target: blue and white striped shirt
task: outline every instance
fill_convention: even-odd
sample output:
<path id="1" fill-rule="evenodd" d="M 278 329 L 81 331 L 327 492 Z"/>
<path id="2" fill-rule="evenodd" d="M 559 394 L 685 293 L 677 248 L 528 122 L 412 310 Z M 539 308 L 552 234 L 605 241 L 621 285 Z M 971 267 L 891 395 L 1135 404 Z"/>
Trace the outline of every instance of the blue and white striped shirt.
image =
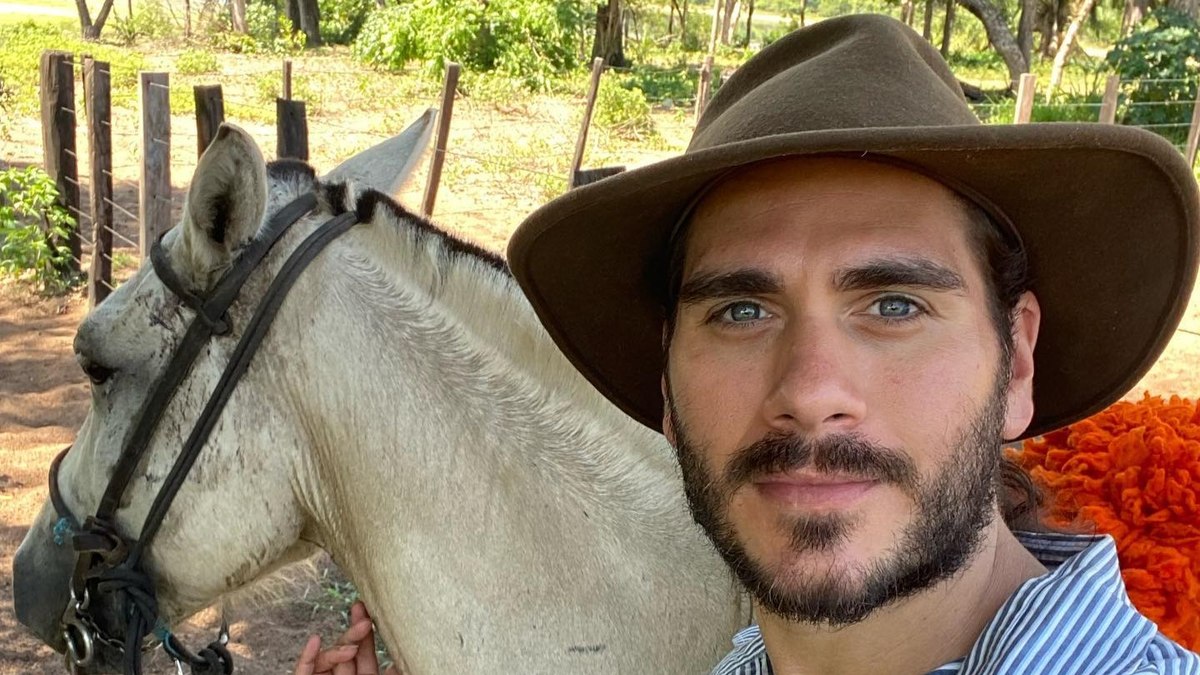
<path id="1" fill-rule="evenodd" d="M 1158 631 L 1154 623 L 1137 612 L 1129 600 L 1121 577 L 1114 539 L 1108 536 L 1018 533 L 1019 541 L 1051 572 L 1023 583 L 1003 605 L 965 657 L 934 670 L 929 675 L 1055 674 L 1088 675 L 1200 675 L 1200 655 L 1175 643 Z M 734 649 L 712 670 L 712 675 L 769 675 L 772 671 L 758 625 L 751 625 L 733 637 Z"/>

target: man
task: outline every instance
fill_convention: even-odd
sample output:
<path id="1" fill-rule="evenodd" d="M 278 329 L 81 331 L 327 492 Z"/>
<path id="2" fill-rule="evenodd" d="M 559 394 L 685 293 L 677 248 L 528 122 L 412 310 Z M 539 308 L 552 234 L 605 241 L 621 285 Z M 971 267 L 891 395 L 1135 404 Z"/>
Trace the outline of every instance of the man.
<path id="1" fill-rule="evenodd" d="M 513 271 L 556 342 L 590 382 L 630 415 L 664 433 L 677 450 L 692 514 L 754 599 L 757 623 L 741 632 L 715 673 L 1200 673 L 1200 657 L 1171 642 L 1129 605 L 1111 538 L 1012 532 L 1007 522 L 1033 505 L 1027 477 L 1001 460 L 1000 444 L 1057 428 L 1097 411 L 1120 397 L 1147 370 L 1173 333 L 1196 276 L 1198 207 L 1195 181 L 1174 147 L 1143 132 L 1106 125 L 980 126 L 949 69 L 927 42 L 898 22 L 877 15 L 830 19 L 786 37 L 748 61 L 712 100 L 685 155 L 572 191 L 535 212 L 515 233 L 509 249 Z"/>

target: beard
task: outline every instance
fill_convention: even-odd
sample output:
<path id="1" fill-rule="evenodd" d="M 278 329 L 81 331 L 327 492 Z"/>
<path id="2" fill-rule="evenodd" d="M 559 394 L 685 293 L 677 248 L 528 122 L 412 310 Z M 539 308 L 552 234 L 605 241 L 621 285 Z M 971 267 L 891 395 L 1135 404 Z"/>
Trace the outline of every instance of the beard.
<path id="1" fill-rule="evenodd" d="M 668 385 L 667 400 L 674 423 L 677 456 L 691 513 L 730 568 L 763 609 L 789 621 L 838 627 L 860 622 L 876 610 L 914 594 L 955 575 L 978 553 L 984 531 L 994 519 L 1009 368 L 1002 362 L 991 396 L 955 436 L 950 454 L 938 472 L 923 481 L 909 454 L 875 444 L 856 435 L 833 435 L 811 440 L 797 435 L 771 434 L 735 453 L 718 476 L 704 464 L 705 448 L 692 438 Z M 771 567 L 751 557 L 727 514 L 736 492 L 764 476 L 808 468 L 824 473 L 843 473 L 899 488 L 915 505 L 913 518 L 896 537 L 896 545 L 866 565 L 831 567 L 823 573 L 789 568 L 787 562 Z M 788 532 L 788 552 L 796 554 L 830 552 L 849 540 L 858 522 L 846 513 L 789 516 L 781 522 Z"/>

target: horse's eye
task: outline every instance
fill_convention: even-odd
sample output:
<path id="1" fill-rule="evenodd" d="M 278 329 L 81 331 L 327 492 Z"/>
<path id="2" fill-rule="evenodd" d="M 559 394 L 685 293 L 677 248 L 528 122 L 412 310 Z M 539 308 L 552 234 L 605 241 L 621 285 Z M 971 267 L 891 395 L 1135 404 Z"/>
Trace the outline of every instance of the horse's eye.
<path id="1" fill-rule="evenodd" d="M 115 370 L 104 366 L 94 362 L 85 362 L 81 364 L 83 370 L 93 384 L 99 385 L 104 383 L 114 374 Z"/>

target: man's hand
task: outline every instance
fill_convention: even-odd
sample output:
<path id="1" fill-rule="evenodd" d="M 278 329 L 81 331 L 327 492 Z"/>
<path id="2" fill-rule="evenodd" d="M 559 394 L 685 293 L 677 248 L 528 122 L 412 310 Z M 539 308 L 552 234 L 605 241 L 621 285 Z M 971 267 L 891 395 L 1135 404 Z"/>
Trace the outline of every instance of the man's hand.
<path id="1" fill-rule="evenodd" d="M 351 606 L 349 627 L 331 648 L 322 650 L 320 637 L 316 635 L 310 637 L 301 654 L 294 670 L 294 675 L 380 675 L 379 666 L 375 651 L 373 626 L 364 604 L 360 601 Z M 401 675 L 393 665 L 382 675 Z"/>

